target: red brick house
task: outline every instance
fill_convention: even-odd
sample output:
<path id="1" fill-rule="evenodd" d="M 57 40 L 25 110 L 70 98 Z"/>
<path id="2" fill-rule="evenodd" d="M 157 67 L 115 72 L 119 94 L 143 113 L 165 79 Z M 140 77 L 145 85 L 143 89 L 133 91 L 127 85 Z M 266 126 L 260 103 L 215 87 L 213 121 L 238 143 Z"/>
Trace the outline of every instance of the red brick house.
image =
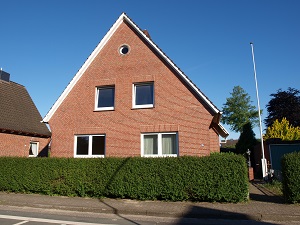
<path id="1" fill-rule="evenodd" d="M 201 156 L 220 151 L 219 136 L 227 137 L 228 133 L 220 124 L 221 113 L 217 108 L 196 86 L 164 53 L 151 39 L 147 31 L 142 31 L 124 12 L 114 24 L 95 49 L 57 100 L 43 120 L 45 123 L 49 123 L 52 132 L 51 155 L 55 157 L 109 157 L 140 156 L 144 157 L 151 156 L 178 156 L 188 155 Z"/>
<path id="2" fill-rule="evenodd" d="M 41 122 L 42 118 L 25 87 L 10 80 L 10 74 L 0 70 L 0 156 L 34 157 L 39 156 L 47 156 L 48 146 L 51 134 L 46 125 Z"/>

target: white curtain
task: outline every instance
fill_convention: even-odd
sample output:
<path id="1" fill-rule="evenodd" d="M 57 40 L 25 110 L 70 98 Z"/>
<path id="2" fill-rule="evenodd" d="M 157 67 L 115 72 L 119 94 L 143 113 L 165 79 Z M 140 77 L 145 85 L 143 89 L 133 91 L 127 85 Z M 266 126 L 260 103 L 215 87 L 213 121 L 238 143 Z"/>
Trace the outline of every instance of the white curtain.
<path id="1" fill-rule="evenodd" d="M 158 146 L 157 135 L 144 135 L 144 153 L 145 155 L 149 155 L 158 154 Z"/>
<path id="2" fill-rule="evenodd" d="M 176 135 L 174 134 L 163 134 L 162 137 L 162 152 L 163 156 L 165 154 L 177 154 L 176 149 Z"/>
<path id="3" fill-rule="evenodd" d="M 30 143 L 30 151 L 29 155 L 36 156 L 37 156 L 38 152 L 37 145 L 37 143 Z"/>

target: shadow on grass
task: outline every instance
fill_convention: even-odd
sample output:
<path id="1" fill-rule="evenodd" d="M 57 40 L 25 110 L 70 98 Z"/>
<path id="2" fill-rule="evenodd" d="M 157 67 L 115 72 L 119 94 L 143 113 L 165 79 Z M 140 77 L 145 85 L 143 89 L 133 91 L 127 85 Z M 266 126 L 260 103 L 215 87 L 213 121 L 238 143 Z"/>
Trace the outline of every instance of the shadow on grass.
<path id="1" fill-rule="evenodd" d="M 261 186 L 260 183 L 261 182 L 252 182 L 253 187 L 255 191 L 251 191 L 251 187 L 250 190 L 250 200 L 262 202 L 274 203 L 279 204 L 285 204 L 285 202 L 283 196 L 276 195 L 271 192 L 267 189 Z"/>

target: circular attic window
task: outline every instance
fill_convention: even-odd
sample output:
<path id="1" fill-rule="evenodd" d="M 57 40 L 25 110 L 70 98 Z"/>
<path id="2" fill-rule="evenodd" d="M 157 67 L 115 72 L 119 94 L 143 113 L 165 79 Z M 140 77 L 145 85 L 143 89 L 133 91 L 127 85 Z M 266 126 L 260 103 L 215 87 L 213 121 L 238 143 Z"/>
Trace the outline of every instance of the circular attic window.
<path id="1" fill-rule="evenodd" d="M 126 45 L 122 45 L 119 49 L 120 54 L 125 55 L 129 52 L 129 46 Z"/>

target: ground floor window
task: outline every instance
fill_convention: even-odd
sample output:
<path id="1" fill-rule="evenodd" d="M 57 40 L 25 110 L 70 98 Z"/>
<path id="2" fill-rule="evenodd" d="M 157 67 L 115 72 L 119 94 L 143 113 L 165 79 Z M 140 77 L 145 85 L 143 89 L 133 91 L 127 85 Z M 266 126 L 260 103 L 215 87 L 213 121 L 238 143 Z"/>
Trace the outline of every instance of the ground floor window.
<path id="1" fill-rule="evenodd" d="M 168 156 L 178 156 L 178 134 L 176 133 L 145 133 L 141 135 L 141 155 L 147 157 Z"/>
<path id="2" fill-rule="evenodd" d="M 74 147 L 75 145 L 74 152 L 74 157 L 83 157 L 81 158 L 88 157 L 86 158 L 93 157 L 104 157 L 105 153 L 105 135 L 76 135 L 75 138 L 75 142 Z"/>
<path id="3" fill-rule="evenodd" d="M 30 142 L 29 155 L 29 157 L 36 157 L 38 156 L 38 152 L 39 144 L 38 142 Z"/>

